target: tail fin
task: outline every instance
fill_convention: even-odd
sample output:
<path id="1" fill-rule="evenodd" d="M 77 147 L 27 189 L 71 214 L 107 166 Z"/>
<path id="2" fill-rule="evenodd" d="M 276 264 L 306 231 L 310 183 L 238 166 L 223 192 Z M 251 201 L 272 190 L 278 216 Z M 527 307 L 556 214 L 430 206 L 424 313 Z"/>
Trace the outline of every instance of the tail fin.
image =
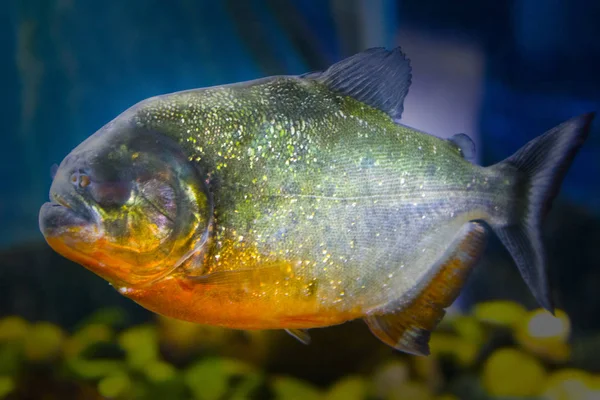
<path id="1" fill-rule="evenodd" d="M 519 210 L 515 224 L 504 226 L 493 226 L 494 230 L 513 258 L 522 276 L 540 305 L 549 311 L 554 313 L 554 305 L 552 300 L 541 236 L 541 223 L 551 207 L 554 197 L 558 194 L 562 181 L 576 154 L 587 138 L 594 113 L 589 113 L 571 119 L 529 142 L 513 155 L 496 166 L 502 168 L 508 166 L 516 168 L 519 180 L 519 192 L 524 198 L 517 204 L 524 205 L 523 210 Z"/>

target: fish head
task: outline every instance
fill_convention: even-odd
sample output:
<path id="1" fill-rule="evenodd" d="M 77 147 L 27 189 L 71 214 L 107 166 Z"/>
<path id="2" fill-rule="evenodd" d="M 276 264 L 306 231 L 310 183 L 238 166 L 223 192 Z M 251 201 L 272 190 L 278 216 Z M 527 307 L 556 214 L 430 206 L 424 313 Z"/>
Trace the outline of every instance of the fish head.
<path id="1" fill-rule="evenodd" d="M 56 171 L 50 190 L 50 201 L 42 206 L 39 216 L 40 229 L 49 245 L 61 255 L 84 266 L 117 286 L 133 286 L 146 284 L 167 275 L 193 254 L 199 253 L 205 244 L 212 219 L 212 203 L 206 180 L 198 168 L 185 154 L 181 146 L 166 135 L 138 128 L 132 123 L 111 123 L 90 137 L 71 152 L 62 162 Z"/>

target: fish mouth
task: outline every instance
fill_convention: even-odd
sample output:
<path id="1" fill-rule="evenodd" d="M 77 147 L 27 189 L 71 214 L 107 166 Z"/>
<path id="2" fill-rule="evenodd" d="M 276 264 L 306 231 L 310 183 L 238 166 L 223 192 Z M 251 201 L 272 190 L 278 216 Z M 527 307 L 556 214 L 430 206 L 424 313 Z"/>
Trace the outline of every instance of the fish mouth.
<path id="1" fill-rule="evenodd" d="M 110 252 L 111 246 L 107 243 L 101 217 L 95 209 L 76 197 L 67 199 L 60 196 L 52 195 L 50 201 L 43 204 L 39 213 L 39 227 L 48 245 L 59 254 L 68 259 L 83 266 L 101 277 L 116 286 L 139 287 L 152 283 L 167 274 L 161 272 L 159 276 L 155 278 L 156 274 L 147 276 L 134 274 L 132 270 L 135 266 L 120 258 L 119 252 Z"/>
<path id="2" fill-rule="evenodd" d="M 103 237 L 101 225 L 97 221 L 84 203 L 74 203 L 58 196 L 51 196 L 52 201 L 42 204 L 39 215 L 39 227 L 48 245 L 59 254 L 68 259 L 83 266 L 110 281 L 103 263 L 98 257 L 98 243 Z"/>
<path id="3" fill-rule="evenodd" d="M 85 204 L 71 200 L 68 200 L 60 195 L 52 194 L 49 202 L 44 203 L 40 209 L 39 218 L 39 226 L 42 233 L 46 238 L 60 236 L 97 225 L 95 219 L 89 208 Z"/>

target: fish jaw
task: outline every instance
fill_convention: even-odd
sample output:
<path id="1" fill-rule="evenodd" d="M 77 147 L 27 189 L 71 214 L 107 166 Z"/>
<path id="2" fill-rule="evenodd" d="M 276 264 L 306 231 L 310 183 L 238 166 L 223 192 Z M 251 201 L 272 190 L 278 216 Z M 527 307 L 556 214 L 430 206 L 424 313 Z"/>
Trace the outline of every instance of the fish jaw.
<path id="1" fill-rule="evenodd" d="M 111 255 L 111 251 L 107 251 L 110 247 L 105 238 L 101 224 L 97 223 L 94 218 L 80 212 L 66 203 L 62 204 L 52 201 L 44 204 L 40 209 L 39 220 L 40 229 L 50 247 L 64 257 L 83 266 L 106 280 L 113 285 L 118 286 L 126 285 L 137 286 L 156 279 L 159 275 L 138 276 L 131 273 L 133 266 L 122 260 Z"/>
<path id="2" fill-rule="evenodd" d="M 94 226 L 93 221 L 86 215 L 76 212 L 72 207 L 54 201 L 47 202 L 41 207 L 39 215 L 39 226 L 42 233 L 46 238 L 66 235 L 76 230 L 93 230 Z"/>
<path id="3" fill-rule="evenodd" d="M 98 243 L 102 241 L 102 236 L 99 227 L 79 215 L 68 207 L 52 202 L 44 204 L 41 209 L 39 219 L 40 228 L 47 242 L 52 249 L 64 257 L 85 267 L 110 282 L 126 281 L 124 274 L 117 269 L 106 267 L 110 264 L 97 249 Z"/>
<path id="4" fill-rule="evenodd" d="M 40 208 L 39 219 L 39 227 L 47 242 L 53 250 L 65 257 L 88 267 L 92 267 L 102 268 L 101 263 L 90 254 L 82 249 L 93 247 L 102 236 L 98 225 L 88 218 L 77 212 L 71 206 L 52 201 L 46 203 Z"/>
<path id="5" fill-rule="evenodd" d="M 40 229 L 50 247 L 55 251 L 64 257 L 82 265 L 106 279 L 105 264 L 90 251 L 102 237 L 99 226 L 92 221 L 76 211 L 68 205 L 59 203 L 54 201 L 45 203 L 40 209 L 39 220 Z"/>

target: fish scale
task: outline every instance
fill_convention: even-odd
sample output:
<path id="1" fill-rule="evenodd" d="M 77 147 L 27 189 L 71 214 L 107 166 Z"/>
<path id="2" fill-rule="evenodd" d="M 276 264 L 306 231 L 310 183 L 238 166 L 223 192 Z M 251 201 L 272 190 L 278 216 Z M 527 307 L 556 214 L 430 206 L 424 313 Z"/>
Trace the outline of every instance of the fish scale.
<path id="1" fill-rule="evenodd" d="M 366 311 L 381 307 L 403 296 L 420 281 L 443 251 L 453 232 L 476 215 L 491 215 L 493 200 L 500 197 L 506 185 L 501 177 L 467 162 L 451 143 L 382 118 L 384 113 L 350 98 L 341 97 L 318 82 L 307 83 L 293 77 L 278 77 L 247 84 L 166 95 L 140 104 L 136 122 L 145 129 L 167 126 L 172 137 L 183 144 L 190 159 L 197 158 L 198 150 L 215 147 L 214 158 L 208 161 L 209 175 L 218 177 L 220 183 L 215 202 L 219 226 L 216 241 L 234 246 L 254 247 L 258 253 L 269 255 L 274 261 L 283 256 L 289 259 L 308 261 L 310 267 L 289 274 L 313 277 L 321 282 L 317 294 L 324 307 L 354 307 L 358 302 Z M 245 267 L 242 262 L 219 266 L 225 268 Z M 452 226 L 449 230 L 439 229 L 440 225 Z M 269 100 L 256 105 L 256 98 Z M 247 110 L 240 121 L 240 109 Z M 204 133 L 207 126 L 211 127 L 209 136 Z M 457 197 L 463 204 L 457 207 Z M 210 271 L 220 271 L 218 265 Z M 303 111 L 311 117 L 306 120 Z"/>

